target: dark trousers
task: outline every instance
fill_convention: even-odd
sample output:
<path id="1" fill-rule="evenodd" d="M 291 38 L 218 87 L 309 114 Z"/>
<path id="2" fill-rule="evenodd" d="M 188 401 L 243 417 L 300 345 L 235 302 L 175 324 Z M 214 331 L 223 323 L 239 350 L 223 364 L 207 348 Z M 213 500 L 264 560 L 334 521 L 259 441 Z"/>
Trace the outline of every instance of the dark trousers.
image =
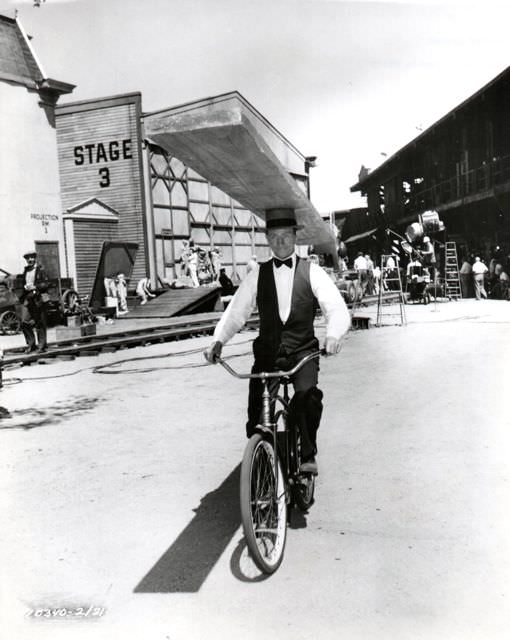
<path id="1" fill-rule="evenodd" d="M 302 459 L 306 460 L 317 452 L 316 441 L 316 434 L 319 427 L 322 410 L 322 392 L 317 388 L 319 367 L 318 359 L 313 359 L 305 364 L 291 379 L 292 384 L 295 392 L 290 404 L 289 417 L 291 423 L 297 425 L 300 430 Z M 262 404 L 263 382 L 259 379 L 250 379 L 248 402 L 248 420 L 246 425 L 247 435 L 250 438 L 261 418 Z M 272 379 L 269 384 L 270 397 L 275 397 L 278 390 L 278 382 Z M 269 369 L 255 361 L 251 373 L 257 373 Z"/>
<path id="2" fill-rule="evenodd" d="M 47 345 L 47 312 L 46 305 L 32 300 L 27 300 L 21 307 L 21 326 L 27 345 L 31 350 L 35 349 L 36 343 L 35 333 L 37 332 L 38 349 L 46 349 Z"/>
<path id="3" fill-rule="evenodd" d="M 460 282 L 462 294 L 462 298 L 470 298 L 474 296 L 473 285 L 473 278 L 471 273 L 465 274 L 460 273 Z"/>

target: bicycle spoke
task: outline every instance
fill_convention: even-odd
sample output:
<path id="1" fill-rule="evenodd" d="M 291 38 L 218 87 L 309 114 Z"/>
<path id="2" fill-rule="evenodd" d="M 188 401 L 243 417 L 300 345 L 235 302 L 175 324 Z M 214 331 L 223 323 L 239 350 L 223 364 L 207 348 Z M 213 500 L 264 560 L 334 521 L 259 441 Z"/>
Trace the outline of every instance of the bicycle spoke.
<path id="1" fill-rule="evenodd" d="M 286 534 L 286 514 L 287 504 L 285 498 L 283 477 L 270 442 L 261 439 L 254 442 L 250 451 L 249 447 L 243 463 L 241 486 L 245 501 L 241 503 L 243 525 L 250 549 L 257 565 L 265 572 L 271 573 L 278 567 L 283 556 Z M 243 471 L 246 471 L 243 481 Z M 246 508 L 243 512 L 243 504 Z"/>

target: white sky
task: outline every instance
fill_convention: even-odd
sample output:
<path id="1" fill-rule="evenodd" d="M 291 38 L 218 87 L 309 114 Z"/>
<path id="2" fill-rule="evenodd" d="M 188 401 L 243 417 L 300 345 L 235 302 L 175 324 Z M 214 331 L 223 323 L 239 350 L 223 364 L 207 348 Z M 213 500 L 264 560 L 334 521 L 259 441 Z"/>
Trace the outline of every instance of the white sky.
<path id="1" fill-rule="evenodd" d="M 49 77 L 78 85 L 67 102 L 141 90 L 144 110 L 149 111 L 233 90 L 238 90 L 304 154 L 318 156 L 318 167 L 312 170 L 312 201 L 321 212 L 363 204 L 359 196 L 349 193 L 362 164 L 373 169 L 407 142 L 502 71 L 510 64 L 508 27 L 510 11 L 508 0 L 391 0 L 177 0 L 46 0 L 39 9 L 32 7 L 32 0 L 0 0 L 0 13 L 12 16 L 15 8 Z"/>

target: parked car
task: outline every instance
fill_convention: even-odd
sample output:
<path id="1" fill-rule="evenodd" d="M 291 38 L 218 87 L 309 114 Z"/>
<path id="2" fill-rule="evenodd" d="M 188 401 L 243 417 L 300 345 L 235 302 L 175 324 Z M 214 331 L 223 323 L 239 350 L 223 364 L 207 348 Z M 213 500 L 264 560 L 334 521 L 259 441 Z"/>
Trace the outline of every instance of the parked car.
<path id="1" fill-rule="evenodd" d="M 19 297 L 23 290 L 22 275 L 13 275 L 0 268 L 0 334 L 16 334 L 21 330 Z M 72 278 L 55 278 L 49 280 L 48 293 L 50 297 L 48 304 L 48 326 L 54 326 L 63 323 L 65 314 L 72 312 L 72 307 L 78 299 L 78 294 L 74 291 Z"/>
<path id="2" fill-rule="evenodd" d="M 359 276 L 357 270 L 347 270 L 337 274 L 336 285 L 347 304 L 351 304 L 360 300 L 361 298 L 361 287 L 359 281 Z"/>
<path id="3" fill-rule="evenodd" d="M 0 334 L 8 335 L 20 332 L 21 325 L 17 308 L 19 301 L 14 289 L 15 283 L 15 277 L 4 270 L 0 268 Z"/>

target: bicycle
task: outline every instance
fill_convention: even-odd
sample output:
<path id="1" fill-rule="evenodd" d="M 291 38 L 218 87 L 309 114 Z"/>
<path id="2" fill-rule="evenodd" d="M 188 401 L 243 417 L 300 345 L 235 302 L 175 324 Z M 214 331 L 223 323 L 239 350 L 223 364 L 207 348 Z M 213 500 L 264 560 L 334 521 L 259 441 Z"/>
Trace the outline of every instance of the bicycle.
<path id="1" fill-rule="evenodd" d="M 288 522 L 294 506 L 306 513 L 314 502 L 315 475 L 300 472 L 300 438 L 297 426 L 288 424 L 288 415 L 290 398 L 288 388 L 292 377 L 304 364 L 320 355 L 318 351 L 306 356 L 290 370 L 258 373 L 238 373 L 221 358 L 216 359 L 231 375 L 241 379 L 260 378 L 263 382 L 262 409 L 261 422 L 247 443 L 242 460 L 240 478 L 240 498 L 241 518 L 245 537 L 254 562 L 263 573 L 270 574 L 277 570 L 283 560 Z M 284 392 L 270 394 L 269 381 L 277 378 Z"/>

